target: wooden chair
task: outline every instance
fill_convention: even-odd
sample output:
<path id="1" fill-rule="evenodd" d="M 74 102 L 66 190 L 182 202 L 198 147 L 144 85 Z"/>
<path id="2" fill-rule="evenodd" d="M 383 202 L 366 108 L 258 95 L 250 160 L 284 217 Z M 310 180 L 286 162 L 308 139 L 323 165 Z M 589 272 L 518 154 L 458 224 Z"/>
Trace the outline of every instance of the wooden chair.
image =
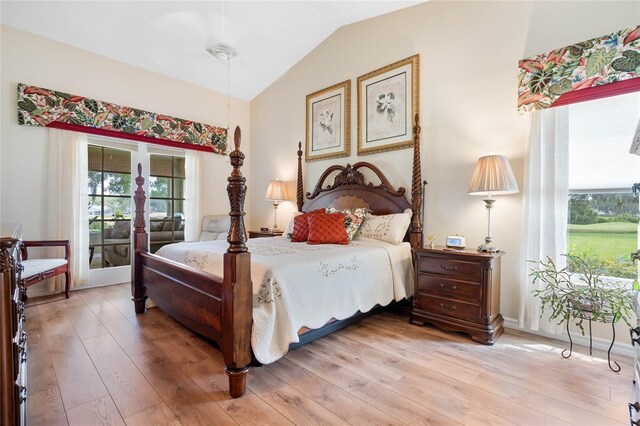
<path id="1" fill-rule="evenodd" d="M 24 290 L 23 299 L 27 298 L 26 291 L 29 286 L 58 275 L 65 273 L 65 294 L 66 298 L 70 298 L 70 290 L 71 282 L 69 265 L 70 263 L 70 244 L 69 240 L 49 240 L 45 241 L 23 241 L 21 250 L 22 260 L 21 264 L 24 268 L 22 275 L 22 281 Z M 55 247 L 62 246 L 65 248 L 65 255 L 64 259 L 28 259 L 28 247 Z"/>

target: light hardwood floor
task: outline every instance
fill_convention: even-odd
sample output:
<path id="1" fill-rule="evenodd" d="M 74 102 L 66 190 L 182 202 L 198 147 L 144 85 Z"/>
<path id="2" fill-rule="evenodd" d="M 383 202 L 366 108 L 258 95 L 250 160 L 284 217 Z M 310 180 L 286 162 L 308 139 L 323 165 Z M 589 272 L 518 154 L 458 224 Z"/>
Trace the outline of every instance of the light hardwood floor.
<path id="1" fill-rule="evenodd" d="M 623 368 L 620 374 L 611 373 L 601 352 L 590 358 L 582 347 L 570 360 L 560 358 L 561 342 L 508 330 L 492 348 L 474 343 L 464 336 L 409 324 L 405 316 L 388 313 L 377 315 L 293 351 L 276 363 L 250 370 L 246 396 L 230 400 L 220 352 L 204 340 L 186 330 L 156 308 L 136 317 L 128 286 L 122 285 L 73 292 L 71 298 L 40 303 L 34 299 L 27 308 L 28 354 L 28 424 L 120 425 L 347 424 L 359 425 L 384 424 L 520 424 L 537 425 L 570 424 L 589 425 L 628 424 L 627 404 L 632 396 L 632 361 L 615 355 Z"/>

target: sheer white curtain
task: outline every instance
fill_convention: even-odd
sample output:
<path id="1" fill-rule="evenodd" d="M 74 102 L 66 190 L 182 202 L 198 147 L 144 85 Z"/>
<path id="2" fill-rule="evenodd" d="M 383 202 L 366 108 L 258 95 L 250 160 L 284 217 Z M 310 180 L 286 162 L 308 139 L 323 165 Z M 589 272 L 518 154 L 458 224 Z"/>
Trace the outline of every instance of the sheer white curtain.
<path id="1" fill-rule="evenodd" d="M 55 129 L 49 129 L 48 141 L 49 157 L 47 187 L 47 202 L 48 210 L 46 227 L 48 231 L 47 239 L 69 239 L 71 248 L 70 263 L 72 287 L 78 287 L 88 283 L 89 263 L 88 199 L 88 143 L 86 134 Z M 52 282 L 50 290 L 57 292 L 64 290 L 64 277 L 58 276 Z M 55 256 L 63 256 L 62 252 L 57 252 Z"/>
<path id="2" fill-rule="evenodd" d="M 529 145 L 525 166 L 524 199 L 523 203 L 525 231 L 523 252 L 525 257 L 523 275 L 521 280 L 519 318 L 519 327 L 553 333 L 559 331 L 555 324 L 540 318 L 541 309 L 539 301 L 531 293 L 535 288 L 529 273 L 536 264 L 525 262 L 543 260 L 549 257 L 562 268 L 567 262 L 562 254 L 566 253 L 569 168 L 569 116 L 567 107 L 559 107 L 531 113 L 531 123 Z"/>
<path id="3" fill-rule="evenodd" d="M 639 120 L 632 142 L 632 144 L 629 151 L 631 154 L 640 155 L 640 122 Z"/>
<path id="4" fill-rule="evenodd" d="M 200 233 L 201 224 L 202 218 L 201 214 L 200 191 L 200 185 L 204 164 L 204 152 L 192 150 L 187 150 L 185 161 L 185 241 L 197 241 Z"/>

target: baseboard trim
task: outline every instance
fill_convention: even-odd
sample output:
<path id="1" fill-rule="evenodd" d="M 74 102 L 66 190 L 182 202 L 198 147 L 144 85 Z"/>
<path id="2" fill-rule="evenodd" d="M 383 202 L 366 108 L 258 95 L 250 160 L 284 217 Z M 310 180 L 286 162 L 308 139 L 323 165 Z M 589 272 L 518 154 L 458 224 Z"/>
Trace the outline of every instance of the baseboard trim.
<path id="1" fill-rule="evenodd" d="M 63 294 L 64 290 L 58 293 L 56 293 L 51 291 L 45 290 L 34 291 L 34 289 L 29 289 L 28 293 L 28 297 L 31 298 L 46 296 L 57 294 Z M 128 282 L 120 282 L 122 283 L 99 284 L 89 285 L 85 285 L 71 289 L 72 295 L 75 290 L 81 290 L 97 288 L 123 284 Z"/>
<path id="2" fill-rule="evenodd" d="M 564 334 L 553 334 L 542 331 L 536 331 L 522 328 L 518 326 L 518 320 L 511 318 L 504 318 L 504 328 L 513 329 L 528 333 L 553 339 L 569 343 L 568 335 Z M 618 336 L 611 352 L 614 354 L 631 357 L 634 357 L 634 347 L 625 339 L 629 336 L 625 335 L 623 336 Z M 593 337 L 593 349 L 607 352 L 611 342 L 604 339 Z M 572 334 L 573 344 L 589 348 L 589 338 L 580 334 Z"/>

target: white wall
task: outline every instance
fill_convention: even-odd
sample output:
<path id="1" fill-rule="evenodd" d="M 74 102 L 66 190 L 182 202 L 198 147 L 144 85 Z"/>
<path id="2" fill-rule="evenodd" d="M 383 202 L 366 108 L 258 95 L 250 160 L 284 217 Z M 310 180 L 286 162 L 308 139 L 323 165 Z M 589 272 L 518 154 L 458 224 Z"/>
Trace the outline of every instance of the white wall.
<path id="1" fill-rule="evenodd" d="M 434 234 L 441 243 L 447 234 L 458 233 L 466 236 L 468 245 L 472 247 L 483 241 L 486 231 L 485 208 L 481 198 L 467 195 L 467 189 L 477 157 L 489 154 L 508 155 L 521 188 L 529 118 L 516 112 L 518 60 L 530 56 L 638 24 L 640 17 L 640 2 L 443 2 L 433 1 L 344 27 L 337 31 L 251 102 L 252 157 L 260 159 L 252 163 L 252 227 L 265 226 L 272 222 L 272 210 L 263 197 L 268 181 L 276 177 L 290 182 L 295 190 L 297 141 L 305 139 L 305 96 L 310 93 L 347 79 L 352 79 L 351 157 L 336 160 L 340 163 L 367 161 L 377 164 L 394 184 L 410 188 L 412 152 L 407 150 L 357 157 L 357 77 L 368 72 L 414 54 L 420 53 L 420 103 L 422 134 L 422 177 L 427 180 L 425 235 Z M 519 297 L 518 286 L 525 267 L 521 249 L 522 231 L 521 210 L 522 196 L 518 194 L 499 198 L 493 211 L 494 241 L 507 252 L 502 261 L 501 312 L 506 317 L 517 318 Z M 331 160 L 304 164 L 305 190 L 310 190 L 323 170 L 337 161 Z M 295 201 L 282 205 L 278 224 L 283 228 L 295 207 Z"/>
<path id="2" fill-rule="evenodd" d="M 227 96 L 85 51 L 2 25 L 1 32 L 0 123 L 0 221 L 23 223 L 23 239 L 43 239 L 47 237 L 48 218 L 46 200 L 46 181 L 48 162 L 47 129 L 17 125 L 16 86 L 18 82 L 58 90 L 177 117 L 220 126 L 227 125 Z M 229 208 L 226 186 L 231 167 L 222 155 L 207 154 L 201 188 L 202 214 L 227 213 Z M 242 148 L 247 154 L 250 150 L 250 102 L 232 98 L 230 102 L 230 125 L 232 133 L 236 125 L 241 126 L 243 137 Z M 252 157 L 248 156 L 244 173 L 250 180 L 249 165 Z M 38 285 L 30 293 L 38 294 L 46 288 Z M 251 211 L 248 202 L 245 210 Z M 227 78 L 213 75 L 212 78 Z"/>
<path id="3" fill-rule="evenodd" d="M 218 126 L 226 126 L 227 114 L 227 95 L 199 87 L 25 32 L 1 26 L 1 55 L 0 104 L 1 108 L 0 177 L 1 191 L 0 221 L 5 222 L 18 222 L 23 224 L 25 240 L 46 237 L 47 215 L 45 184 L 48 164 L 47 129 L 17 125 L 16 113 L 16 86 L 18 82 L 62 91 Z M 202 185 L 202 214 L 228 213 L 228 200 L 226 192 L 226 178 L 232 169 L 222 155 L 207 154 Z M 243 137 L 242 150 L 250 151 L 250 107 L 248 102 L 232 98 L 230 105 L 230 119 L 231 133 L 236 125 L 241 126 Z M 250 156 L 247 156 L 246 176 L 249 175 Z M 213 75 L 212 78 L 227 78 Z"/>

